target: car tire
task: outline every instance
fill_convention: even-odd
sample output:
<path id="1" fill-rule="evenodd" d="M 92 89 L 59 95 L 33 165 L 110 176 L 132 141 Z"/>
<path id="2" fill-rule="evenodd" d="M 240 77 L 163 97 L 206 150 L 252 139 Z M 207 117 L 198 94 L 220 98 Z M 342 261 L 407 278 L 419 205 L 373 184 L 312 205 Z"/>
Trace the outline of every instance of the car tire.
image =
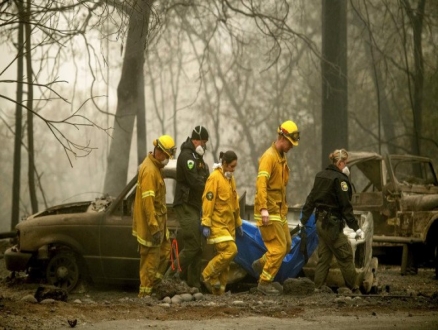
<path id="1" fill-rule="evenodd" d="M 78 264 L 78 260 L 74 253 L 70 252 L 61 251 L 53 255 L 53 256 L 49 261 L 47 265 L 46 272 L 46 277 L 47 283 L 63 289 L 69 292 L 75 288 L 79 281 L 80 273 L 80 269 Z"/>

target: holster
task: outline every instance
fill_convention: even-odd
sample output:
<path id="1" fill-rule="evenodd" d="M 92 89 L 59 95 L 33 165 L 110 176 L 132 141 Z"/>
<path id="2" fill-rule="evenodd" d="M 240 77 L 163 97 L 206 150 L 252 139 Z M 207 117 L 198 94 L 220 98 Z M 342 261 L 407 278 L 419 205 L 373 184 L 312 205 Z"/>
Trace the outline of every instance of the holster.
<path id="1" fill-rule="evenodd" d="M 337 239 L 342 230 L 343 226 L 342 227 L 343 223 L 342 220 L 337 218 L 336 216 L 330 215 L 332 216 L 328 217 L 327 223 L 327 227 L 328 235 L 331 240 L 333 240 Z"/>
<path id="2" fill-rule="evenodd" d="M 316 217 L 317 221 L 320 221 L 322 225 L 322 228 L 325 229 L 327 228 L 327 220 L 330 215 L 330 212 L 326 210 L 322 210 L 318 209 L 316 213 Z"/>
<path id="3" fill-rule="evenodd" d="M 321 209 L 317 211 L 317 221 L 321 221 L 321 227 L 328 232 L 328 237 L 332 240 L 333 240 L 337 239 L 343 228 L 343 221 L 335 216 L 331 214 L 330 210 Z"/>

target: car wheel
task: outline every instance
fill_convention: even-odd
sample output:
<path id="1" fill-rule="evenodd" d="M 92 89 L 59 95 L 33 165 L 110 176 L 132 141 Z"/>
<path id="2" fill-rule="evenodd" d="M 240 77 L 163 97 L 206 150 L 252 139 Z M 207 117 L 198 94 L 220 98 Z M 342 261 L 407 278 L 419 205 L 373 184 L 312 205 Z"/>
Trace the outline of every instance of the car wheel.
<path id="1" fill-rule="evenodd" d="M 52 257 L 49 262 L 47 266 L 46 273 L 46 279 L 48 283 L 57 287 L 64 289 L 69 292 L 76 286 L 79 280 L 80 274 L 78 263 L 76 258 L 74 254 L 70 252 L 59 252 Z"/>
<path id="2" fill-rule="evenodd" d="M 403 248 L 402 257 L 401 271 L 401 275 L 414 275 L 418 274 L 418 269 L 417 262 L 418 254 L 417 256 L 418 247 L 413 244 L 404 244 Z"/>

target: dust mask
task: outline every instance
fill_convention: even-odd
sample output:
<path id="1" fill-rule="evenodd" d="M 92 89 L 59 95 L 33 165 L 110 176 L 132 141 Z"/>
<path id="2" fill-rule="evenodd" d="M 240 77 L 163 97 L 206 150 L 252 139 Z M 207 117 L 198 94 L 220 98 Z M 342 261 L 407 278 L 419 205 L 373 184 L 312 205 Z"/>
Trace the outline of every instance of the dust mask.
<path id="1" fill-rule="evenodd" d="M 197 146 L 195 150 L 197 154 L 198 153 L 201 156 L 203 156 L 205 152 L 205 150 L 206 148 L 200 145 L 198 146 Z"/>
<path id="2" fill-rule="evenodd" d="M 348 176 L 350 175 L 350 172 L 348 167 L 346 166 L 345 166 L 342 171 L 342 173 L 343 173 Z"/>
<path id="3" fill-rule="evenodd" d="M 163 160 L 162 159 L 161 164 L 165 166 L 169 163 L 169 159 L 167 158 Z"/>
<path id="4" fill-rule="evenodd" d="M 224 176 L 228 179 L 230 180 L 233 176 L 233 172 L 227 172 L 229 171 L 225 172 L 224 171 Z"/>

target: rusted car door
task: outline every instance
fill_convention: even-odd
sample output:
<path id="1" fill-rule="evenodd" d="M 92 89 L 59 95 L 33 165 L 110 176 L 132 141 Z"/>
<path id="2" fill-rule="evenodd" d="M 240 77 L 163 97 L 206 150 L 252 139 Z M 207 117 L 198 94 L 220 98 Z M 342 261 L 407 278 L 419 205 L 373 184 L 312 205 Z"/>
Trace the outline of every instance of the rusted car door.
<path id="1" fill-rule="evenodd" d="M 353 188 L 352 201 L 351 201 L 354 208 L 358 210 L 369 211 L 380 211 L 384 203 L 382 189 L 384 180 L 382 170 L 382 158 L 377 155 L 376 156 L 362 157 L 352 157 L 352 160 L 349 159 L 348 165 L 350 169 L 350 179 Z"/>
<path id="2" fill-rule="evenodd" d="M 100 227 L 100 258 L 105 276 L 107 282 L 127 282 L 138 281 L 139 275 L 139 263 L 138 246 L 135 237 L 132 236 L 132 207 L 135 196 L 135 185 L 137 178 L 135 176 L 108 210 L 107 216 L 103 218 Z"/>

